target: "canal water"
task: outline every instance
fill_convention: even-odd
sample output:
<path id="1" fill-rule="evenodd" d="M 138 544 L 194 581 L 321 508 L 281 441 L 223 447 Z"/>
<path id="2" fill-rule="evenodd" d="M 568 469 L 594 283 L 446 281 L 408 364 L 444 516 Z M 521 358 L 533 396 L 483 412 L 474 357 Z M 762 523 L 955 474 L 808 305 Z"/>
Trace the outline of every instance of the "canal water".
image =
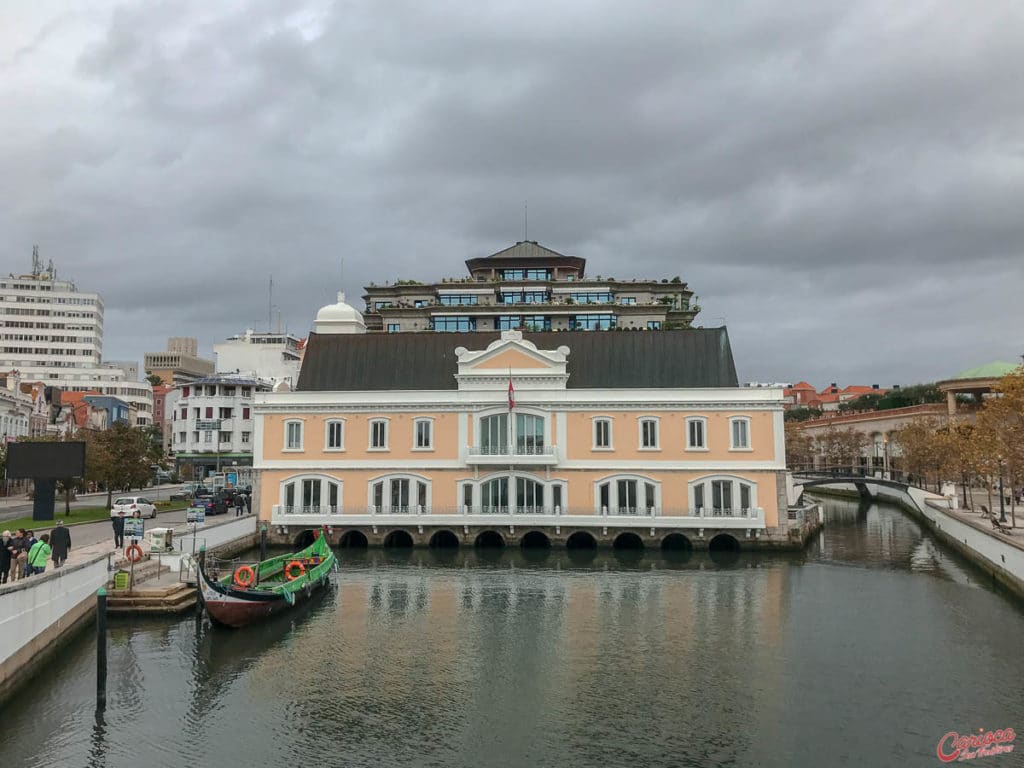
<path id="1" fill-rule="evenodd" d="M 94 633 L 85 631 L 0 716 L 0 764 L 5 768 L 24 766 L 404 766 L 935 766 L 937 742 L 948 733 L 1024 727 L 1024 611 L 895 508 L 828 500 L 825 529 L 805 553 L 781 556 L 695 554 L 670 558 L 659 553 L 471 552 L 344 552 L 339 584 L 296 614 L 246 631 L 223 631 L 194 618 L 114 621 L 110 632 L 108 706 L 99 716 L 94 709 Z M 984 759 L 991 766 L 1024 765 L 1024 736 L 1013 753 Z"/>

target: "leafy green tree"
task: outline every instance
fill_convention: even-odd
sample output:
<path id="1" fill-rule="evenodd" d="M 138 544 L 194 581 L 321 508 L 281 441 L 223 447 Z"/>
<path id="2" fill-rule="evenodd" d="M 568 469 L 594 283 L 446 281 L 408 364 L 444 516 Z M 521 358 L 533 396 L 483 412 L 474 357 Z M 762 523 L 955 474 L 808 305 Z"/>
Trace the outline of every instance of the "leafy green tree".
<path id="1" fill-rule="evenodd" d="M 163 379 L 159 375 L 155 374 L 150 374 L 146 376 L 146 381 L 153 386 L 158 386 L 164 384 Z"/>
<path id="2" fill-rule="evenodd" d="M 794 421 L 798 422 L 818 418 L 822 415 L 822 410 L 811 408 L 801 406 L 786 411 L 784 417 L 785 421 Z"/>

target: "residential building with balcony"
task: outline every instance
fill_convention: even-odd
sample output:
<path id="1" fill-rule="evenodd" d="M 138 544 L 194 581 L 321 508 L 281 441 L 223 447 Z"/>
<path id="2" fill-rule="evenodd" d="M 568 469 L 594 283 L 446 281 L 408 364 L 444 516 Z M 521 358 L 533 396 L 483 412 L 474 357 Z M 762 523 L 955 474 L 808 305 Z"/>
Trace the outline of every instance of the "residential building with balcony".
<path id="1" fill-rule="evenodd" d="M 659 280 L 642 280 L 586 275 L 586 259 L 561 254 L 532 241 L 523 241 L 489 256 L 466 260 L 468 277 L 443 279 L 440 283 L 424 284 L 410 280 L 383 286 L 366 286 L 364 318 L 367 330 L 388 332 L 429 331 L 446 332 L 521 330 L 532 331 L 596 330 L 664 330 L 690 327 L 699 309 L 693 302 L 693 291 L 677 277 Z"/>
<path id="2" fill-rule="evenodd" d="M 790 546 L 794 541 L 786 494 L 782 389 L 739 387 L 726 329 L 682 329 L 642 334 L 506 331 L 474 334 L 360 333 L 361 317 L 339 297 L 339 303 L 322 309 L 309 339 L 297 389 L 256 394 L 255 508 L 280 541 L 322 526 L 337 544 L 386 543 L 391 533 L 402 532 L 423 543 L 442 530 L 471 546 L 481 535 L 512 545 L 533 532 L 562 543 L 575 534 L 596 544 L 611 543 L 626 532 L 651 546 L 709 547 L 715 540 L 743 547 Z"/>
<path id="3" fill-rule="evenodd" d="M 170 424 L 172 436 L 171 444 L 178 473 L 197 478 L 204 478 L 210 474 L 234 467 L 252 467 L 255 437 L 254 402 L 257 393 L 267 391 L 272 387 L 269 383 L 253 379 L 233 376 L 213 376 L 176 387 L 165 396 L 170 412 L 164 419 Z"/>

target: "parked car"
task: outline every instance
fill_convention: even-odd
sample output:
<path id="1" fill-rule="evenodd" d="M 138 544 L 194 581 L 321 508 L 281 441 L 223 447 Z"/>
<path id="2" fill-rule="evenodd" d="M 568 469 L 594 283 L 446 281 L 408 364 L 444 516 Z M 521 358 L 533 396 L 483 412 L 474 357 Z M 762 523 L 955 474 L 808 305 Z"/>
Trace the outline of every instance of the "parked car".
<path id="1" fill-rule="evenodd" d="M 208 494 L 195 497 L 192 501 L 192 506 L 205 506 L 207 516 L 211 516 L 221 514 L 226 514 L 228 510 L 228 506 L 224 499 L 219 495 Z"/>
<path id="2" fill-rule="evenodd" d="M 139 496 L 124 496 L 116 498 L 113 502 L 110 512 L 110 517 L 116 517 L 120 511 L 124 511 L 126 517 L 132 517 L 137 510 L 141 512 L 141 517 L 146 518 L 156 518 L 156 506 L 146 498 Z"/>

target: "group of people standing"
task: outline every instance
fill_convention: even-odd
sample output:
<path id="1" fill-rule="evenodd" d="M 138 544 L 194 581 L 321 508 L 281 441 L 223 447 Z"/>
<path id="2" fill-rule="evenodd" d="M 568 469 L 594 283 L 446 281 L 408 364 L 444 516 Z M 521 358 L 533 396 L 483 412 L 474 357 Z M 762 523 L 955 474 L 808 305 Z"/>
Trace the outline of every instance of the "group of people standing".
<path id="1" fill-rule="evenodd" d="M 14 534 L 8 530 L 4 530 L 0 542 L 0 584 L 17 581 L 21 578 L 45 572 L 47 561 L 52 558 L 55 567 L 61 567 L 66 560 L 71 546 L 70 531 L 64 526 L 62 521 L 58 521 L 56 527 L 36 538 L 33 531 L 19 528 Z"/>

